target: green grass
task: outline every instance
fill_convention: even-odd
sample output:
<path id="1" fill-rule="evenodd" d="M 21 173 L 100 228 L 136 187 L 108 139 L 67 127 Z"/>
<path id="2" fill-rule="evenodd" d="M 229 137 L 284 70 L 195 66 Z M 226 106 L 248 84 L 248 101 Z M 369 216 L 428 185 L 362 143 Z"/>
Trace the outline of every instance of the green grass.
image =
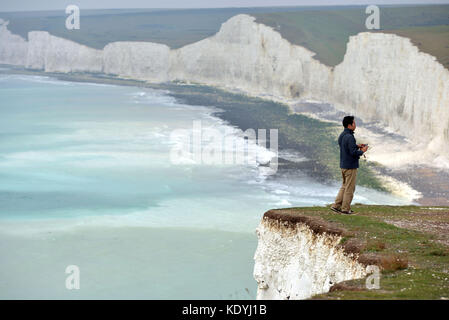
<path id="1" fill-rule="evenodd" d="M 380 282 L 380 289 L 376 290 L 350 291 L 336 291 L 331 293 L 315 296 L 314 299 L 345 299 L 350 300 L 373 299 L 380 299 L 387 300 L 400 299 L 415 300 L 420 299 L 425 300 L 447 298 L 449 294 L 448 283 L 445 279 L 448 279 L 448 273 L 438 272 L 428 269 L 408 269 L 398 272 L 382 274 Z M 366 280 L 346 281 L 348 285 L 363 287 Z"/>
<path id="2" fill-rule="evenodd" d="M 371 244 L 373 240 L 381 242 L 385 245 L 384 249 L 367 246 L 360 253 L 373 252 L 382 255 L 399 255 L 408 259 L 408 265 L 406 269 L 382 272 L 380 282 L 380 290 L 369 290 L 365 288 L 365 279 L 354 280 L 345 282 L 346 286 L 357 287 L 360 291 L 343 290 L 331 292 L 313 297 L 315 299 L 432 299 L 449 298 L 449 248 L 434 240 L 447 236 L 443 234 L 434 234 L 400 228 L 385 222 L 385 220 L 406 220 L 411 218 L 414 214 L 423 212 L 422 207 L 412 206 L 387 206 L 353 205 L 352 209 L 358 214 L 350 216 L 333 214 L 327 207 L 281 209 L 291 211 L 298 214 L 316 216 L 333 223 L 349 231 L 352 236 L 345 236 L 341 241 L 342 245 L 353 237 Z M 427 215 L 427 222 L 442 222 L 449 223 L 449 215 L 443 215 L 443 220 L 435 218 L 431 215 Z"/>

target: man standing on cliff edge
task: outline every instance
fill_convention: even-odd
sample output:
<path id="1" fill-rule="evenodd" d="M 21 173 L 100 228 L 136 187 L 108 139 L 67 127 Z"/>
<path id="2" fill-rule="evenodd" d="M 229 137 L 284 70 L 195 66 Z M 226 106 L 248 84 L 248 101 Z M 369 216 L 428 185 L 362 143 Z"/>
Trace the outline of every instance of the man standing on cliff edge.
<path id="1" fill-rule="evenodd" d="M 354 131 L 356 127 L 356 124 L 353 116 L 345 116 L 342 122 L 345 129 L 343 131 L 339 136 L 338 141 L 340 148 L 340 166 L 342 174 L 343 182 L 335 201 L 330 208 L 336 212 L 346 214 L 353 214 L 354 212 L 350 208 L 354 193 L 356 184 L 357 169 L 359 166 L 359 158 L 367 151 L 368 146 L 363 144 L 357 145 L 354 136 Z"/>

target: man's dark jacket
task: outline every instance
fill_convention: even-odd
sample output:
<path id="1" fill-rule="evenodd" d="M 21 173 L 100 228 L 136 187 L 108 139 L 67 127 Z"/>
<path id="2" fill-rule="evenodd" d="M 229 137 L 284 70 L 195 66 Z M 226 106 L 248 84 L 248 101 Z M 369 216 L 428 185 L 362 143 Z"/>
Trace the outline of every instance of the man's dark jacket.
<path id="1" fill-rule="evenodd" d="M 338 141 L 340 148 L 340 168 L 347 169 L 353 169 L 359 167 L 359 159 L 362 154 L 363 156 L 363 151 L 359 150 L 356 144 L 356 141 L 354 137 L 354 132 L 348 128 L 345 128 L 343 132 L 339 135 Z"/>

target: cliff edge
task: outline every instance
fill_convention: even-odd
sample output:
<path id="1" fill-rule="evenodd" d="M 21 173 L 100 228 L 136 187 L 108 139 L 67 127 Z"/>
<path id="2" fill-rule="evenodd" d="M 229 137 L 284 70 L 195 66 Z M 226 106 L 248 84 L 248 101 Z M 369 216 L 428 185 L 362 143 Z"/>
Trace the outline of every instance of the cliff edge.
<path id="1" fill-rule="evenodd" d="M 449 207 L 384 206 L 357 205 L 352 208 L 359 213 L 350 216 L 336 214 L 325 207 L 294 208 L 270 210 L 265 213 L 257 230 L 258 244 L 254 257 L 254 277 L 258 284 L 257 299 L 280 299 L 284 300 L 313 298 L 330 299 L 449 299 Z M 376 266 L 380 272 L 378 288 L 366 287 L 366 277 L 371 277 Z"/>

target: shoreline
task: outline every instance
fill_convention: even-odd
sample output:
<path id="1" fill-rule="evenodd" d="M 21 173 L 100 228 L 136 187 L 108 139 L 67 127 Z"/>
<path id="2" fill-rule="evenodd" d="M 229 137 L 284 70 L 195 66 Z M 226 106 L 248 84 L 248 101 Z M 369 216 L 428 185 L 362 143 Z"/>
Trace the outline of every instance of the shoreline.
<path id="1" fill-rule="evenodd" d="M 217 92 L 219 91 L 231 94 L 244 95 L 249 99 L 258 99 L 266 101 L 269 103 L 282 104 L 288 107 L 289 112 L 295 114 L 295 111 L 291 104 L 286 101 L 282 102 L 277 99 L 272 99 L 265 97 L 254 97 L 242 92 L 234 90 L 229 91 L 221 88 L 201 84 L 178 82 L 173 82 L 151 83 L 139 80 L 121 78 L 99 74 L 92 74 L 88 73 L 76 74 L 44 73 L 46 72 L 35 70 L 28 70 L 23 68 L 6 65 L 1 65 L 0 73 L 9 74 L 18 74 L 51 77 L 64 81 L 82 82 L 141 87 L 171 91 L 167 94 L 176 98 L 184 98 L 182 103 L 193 105 L 195 103 L 184 96 L 179 92 L 173 92 L 169 89 L 180 89 L 184 87 L 207 88 L 212 91 Z M 399 171 L 386 167 L 372 167 L 379 174 L 390 177 L 407 184 L 412 188 L 422 194 L 422 198 L 412 200 L 422 206 L 434 205 L 436 206 L 449 205 L 449 185 L 444 183 L 449 180 L 449 174 L 440 169 L 428 166 L 416 166 L 412 168 L 413 173 L 406 171 Z M 279 158 L 279 172 L 283 174 L 300 170 L 319 182 L 327 184 L 336 178 L 327 170 L 312 160 L 297 163 Z M 239 115 L 233 114 L 229 109 L 224 112 L 215 112 L 211 114 L 243 130 L 252 127 L 247 125 L 244 120 L 234 118 Z M 293 150 L 301 153 L 305 150 L 298 150 L 281 139 L 279 142 L 279 150 Z M 307 117 L 306 113 L 300 112 L 296 114 Z M 209 103 L 209 105 L 220 108 L 222 107 Z M 323 120 L 317 119 L 316 121 L 324 122 Z"/>

